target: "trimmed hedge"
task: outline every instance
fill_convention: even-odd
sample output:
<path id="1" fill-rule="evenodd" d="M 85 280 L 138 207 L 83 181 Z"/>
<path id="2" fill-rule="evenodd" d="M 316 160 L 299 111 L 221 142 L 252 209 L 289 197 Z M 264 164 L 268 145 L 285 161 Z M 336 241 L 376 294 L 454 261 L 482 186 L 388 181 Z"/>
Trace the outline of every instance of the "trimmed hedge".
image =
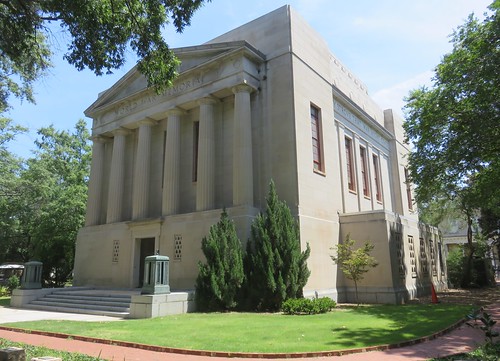
<path id="1" fill-rule="evenodd" d="M 336 307 L 336 302 L 330 298 L 326 297 L 321 298 L 307 299 L 308 298 L 290 299 L 286 300 L 282 305 L 281 309 L 284 314 L 293 315 L 307 315 L 325 313 L 331 310 Z"/>

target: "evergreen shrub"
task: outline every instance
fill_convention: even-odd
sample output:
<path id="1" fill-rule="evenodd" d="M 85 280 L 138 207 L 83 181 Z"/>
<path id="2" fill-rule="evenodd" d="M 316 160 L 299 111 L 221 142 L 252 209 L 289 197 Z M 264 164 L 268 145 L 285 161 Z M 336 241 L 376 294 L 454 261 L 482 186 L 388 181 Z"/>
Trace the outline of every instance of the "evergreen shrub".
<path id="1" fill-rule="evenodd" d="M 305 251 L 301 253 L 299 226 L 286 203 L 278 199 L 274 183 L 271 180 L 270 188 L 267 198 L 267 206 L 265 214 L 259 214 L 251 225 L 251 238 L 247 244 L 247 249 L 244 261 L 247 280 L 245 284 L 245 296 L 246 308 L 259 311 L 278 311 L 285 300 L 289 298 L 303 298 L 303 289 L 308 279 L 310 272 L 306 263 L 310 253 L 310 248 L 308 243 Z"/>
<path id="2" fill-rule="evenodd" d="M 259 214 L 253 222 L 251 228 L 251 238 L 247 243 L 247 251 L 243 258 L 241 243 L 237 236 L 234 224 L 224 210 L 218 223 L 210 228 L 209 236 L 202 239 L 202 250 L 206 259 L 206 263 L 199 262 L 199 271 L 196 283 L 195 299 L 198 311 L 220 311 L 236 309 L 258 311 L 279 311 L 285 298 L 303 298 L 303 289 L 311 272 L 307 269 L 307 260 L 311 251 L 308 243 L 305 251 L 301 252 L 300 238 L 298 224 L 285 202 L 279 200 L 273 182 L 271 182 L 267 202 L 266 214 Z"/>
<path id="3" fill-rule="evenodd" d="M 208 237 L 204 237 L 202 241 L 202 250 L 206 258 L 206 263 L 199 262 L 199 273 L 196 282 L 196 288 L 195 299 L 197 307 L 199 311 L 225 311 L 234 309 L 237 305 L 237 298 L 244 280 L 243 259 L 241 242 L 237 236 L 234 222 L 230 219 L 224 208 L 219 222 L 211 227 Z"/>

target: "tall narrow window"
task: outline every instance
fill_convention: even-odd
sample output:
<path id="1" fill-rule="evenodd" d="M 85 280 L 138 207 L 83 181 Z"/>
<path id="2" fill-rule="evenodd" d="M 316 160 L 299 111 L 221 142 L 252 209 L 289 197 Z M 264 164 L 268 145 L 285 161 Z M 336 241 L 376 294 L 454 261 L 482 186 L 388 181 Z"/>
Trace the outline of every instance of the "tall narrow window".
<path id="1" fill-rule="evenodd" d="M 405 181 L 407 197 L 408 202 L 408 206 L 409 210 L 413 210 L 413 204 L 411 188 L 411 184 L 409 178 L 409 173 L 407 168 L 404 168 Z"/>
<path id="2" fill-rule="evenodd" d="M 321 123 L 320 110 L 311 104 L 310 111 L 311 120 L 312 140 L 313 162 L 313 166 L 314 170 L 323 172 L 324 170 L 321 133 Z"/>
<path id="3" fill-rule="evenodd" d="M 352 191 L 356 191 L 354 172 L 353 156 L 352 145 L 352 141 L 351 139 L 346 137 L 345 140 L 346 162 L 347 173 L 347 177 L 348 189 Z"/>
<path id="4" fill-rule="evenodd" d="M 367 153 L 367 152 L 366 148 L 360 146 L 361 171 L 362 175 L 362 180 L 363 194 L 366 198 L 370 196 L 370 192 L 368 174 Z"/>
<path id="5" fill-rule="evenodd" d="M 199 137 L 199 122 L 197 121 L 193 123 L 193 162 L 192 177 L 192 181 L 195 182 L 197 181 L 198 155 Z"/>
<path id="6" fill-rule="evenodd" d="M 382 202 L 382 198 L 381 187 L 380 178 L 379 161 L 378 156 L 374 154 L 373 157 L 373 171 L 374 179 L 375 183 L 376 199 L 378 202 Z"/>

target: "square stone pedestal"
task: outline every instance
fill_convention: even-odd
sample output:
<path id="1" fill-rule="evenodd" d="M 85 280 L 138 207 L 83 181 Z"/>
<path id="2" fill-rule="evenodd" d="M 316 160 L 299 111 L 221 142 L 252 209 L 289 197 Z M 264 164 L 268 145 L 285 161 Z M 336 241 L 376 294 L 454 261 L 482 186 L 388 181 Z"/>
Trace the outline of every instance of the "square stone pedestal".
<path id="1" fill-rule="evenodd" d="M 26 354 L 24 349 L 15 347 L 10 347 L 8 348 L 0 349 L 0 361 L 26 361 Z"/>
<path id="2" fill-rule="evenodd" d="M 153 318 L 177 314 L 192 312 L 195 310 L 194 291 L 188 291 L 186 292 L 175 292 L 167 294 L 153 295 L 133 295 L 131 300 L 130 309 L 130 318 L 136 319 L 147 318 Z"/>

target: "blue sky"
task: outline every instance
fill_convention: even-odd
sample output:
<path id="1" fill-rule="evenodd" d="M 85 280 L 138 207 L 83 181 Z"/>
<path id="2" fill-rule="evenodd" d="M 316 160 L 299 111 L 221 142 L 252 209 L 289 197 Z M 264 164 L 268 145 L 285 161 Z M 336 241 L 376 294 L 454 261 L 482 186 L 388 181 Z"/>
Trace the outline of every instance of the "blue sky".
<path id="1" fill-rule="evenodd" d="M 195 13 L 190 27 L 186 28 L 183 34 L 177 34 L 170 26 L 164 33 L 171 47 L 198 45 L 288 3 L 297 10 L 328 43 L 332 52 L 367 86 L 370 94 L 383 109 L 392 108 L 402 114 L 403 98 L 412 89 L 430 83 L 433 68 L 439 63 L 443 55 L 451 50 L 449 36 L 458 25 L 463 24 L 468 15 L 473 11 L 480 19 L 492 0 L 359 0 L 355 1 L 337 0 L 214 0 Z M 7 115 L 17 123 L 29 128 L 30 132 L 10 144 L 10 150 L 23 157 L 30 157 L 37 129 L 53 124 L 56 129 L 72 130 L 78 119 L 86 119 L 90 130 L 90 119 L 84 117 L 83 111 L 94 102 L 100 92 L 110 87 L 136 64 L 134 54 L 130 53 L 128 63 L 112 75 L 97 77 L 89 70 L 79 72 L 62 59 L 67 44 L 63 35 L 56 27 L 50 40 L 55 53 L 53 58 L 54 68 L 35 85 L 36 105 L 21 103 L 12 98 L 13 109 Z"/>

